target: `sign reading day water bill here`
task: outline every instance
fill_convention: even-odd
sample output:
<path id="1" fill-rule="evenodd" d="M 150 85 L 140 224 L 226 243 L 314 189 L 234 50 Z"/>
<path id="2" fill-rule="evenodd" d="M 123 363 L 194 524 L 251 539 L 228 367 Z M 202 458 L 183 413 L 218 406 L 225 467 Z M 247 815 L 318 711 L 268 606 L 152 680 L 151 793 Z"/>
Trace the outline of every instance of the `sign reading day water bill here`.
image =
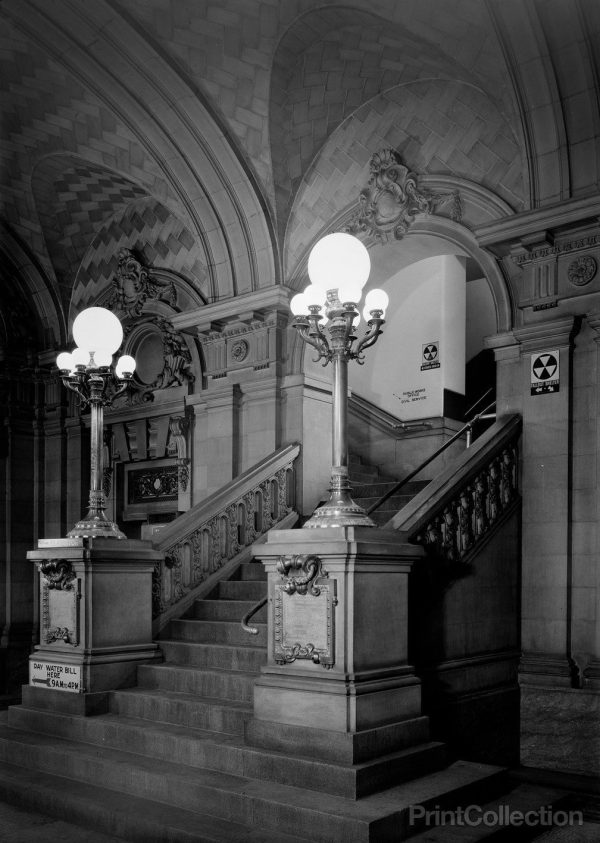
<path id="1" fill-rule="evenodd" d="M 531 395 L 534 396 L 551 393 L 555 393 L 559 391 L 560 383 L 560 358 L 558 349 L 553 350 L 533 353 L 531 356 Z"/>
<path id="2" fill-rule="evenodd" d="M 81 685 L 81 665 L 71 665 L 53 662 L 39 661 L 32 660 L 30 663 L 30 675 L 29 684 L 35 687 L 41 687 L 75 693 L 81 693 L 83 689 Z"/>

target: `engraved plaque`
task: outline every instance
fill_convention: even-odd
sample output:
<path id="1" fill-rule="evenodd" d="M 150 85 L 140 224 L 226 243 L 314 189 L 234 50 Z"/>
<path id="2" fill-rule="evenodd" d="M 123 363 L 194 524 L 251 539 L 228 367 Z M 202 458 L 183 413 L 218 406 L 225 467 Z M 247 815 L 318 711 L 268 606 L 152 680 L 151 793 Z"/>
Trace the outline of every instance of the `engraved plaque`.
<path id="1" fill-rule="evenodd" d="M 48 644 L 61 641 L 76 647 L 79 642 L 79 610 L 81 593 L 79 580 L 76 587 L 69 590 L 48 589 L 47 585 L 42 584 L 41 644 Z"/>
<path id="2" fill-rule="evenodd" d="M 279 664 L 290 663 L 298 659 L 306 659 L 330 669 L 334 663 L 334 628 L 335 582 L 320 585 L 320 592 L 318 596 L 286 593 L 283 585 L 276 585 L 274 616 L 274 659 Z"/>

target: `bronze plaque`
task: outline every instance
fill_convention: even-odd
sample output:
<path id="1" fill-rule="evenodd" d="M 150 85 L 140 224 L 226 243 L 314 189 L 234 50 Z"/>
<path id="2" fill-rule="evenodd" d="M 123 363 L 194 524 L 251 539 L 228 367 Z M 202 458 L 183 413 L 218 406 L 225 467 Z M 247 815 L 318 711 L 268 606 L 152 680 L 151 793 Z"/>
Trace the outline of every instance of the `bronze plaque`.
<path id="1" fill-rule="evenodd" d="M 310 594 L 287 594 L 283 585 L 276 585 L 274 616 L 274 658 L 277 664 L 290 663 L 298 659 L 308 659 L 329 669 L 334 663 L 334 627 L 335 581 L 319 585 L 320 592 L 318 596 Z"/>

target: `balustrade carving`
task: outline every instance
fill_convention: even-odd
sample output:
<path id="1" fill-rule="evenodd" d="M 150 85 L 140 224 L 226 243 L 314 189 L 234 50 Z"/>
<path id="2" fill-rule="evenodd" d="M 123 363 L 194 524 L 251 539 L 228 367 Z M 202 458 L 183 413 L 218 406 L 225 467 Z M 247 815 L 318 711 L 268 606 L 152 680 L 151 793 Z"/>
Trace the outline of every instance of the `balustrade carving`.
<path id="1" fill-rule="evenodd" d="M 483 538 L 489 533 L 518 496 L 517 465 L 518 461 L 517 444 L 516 440 L 505 445 L 500 452 L 492 456 L 485 467 L 466 480 L 449 501 L 445 502 L 416 537 L 416 541 L 424 545 L 436 556 L 448 563 L 462 563 L 468 561 L 469 555 Z"/>
<path id="2" fill-rule="evenodd" d="M 294 468 L 292 459 L 282 467 L 260 479 L 249 490 L 246 486 L 243 492 L 233 496 L 222 508 L 165 549 L 164 559 L 156 565 L 153 578 L 153 614 L 157 617 L 237 554 L 289 514 L 293 510 Z"/>

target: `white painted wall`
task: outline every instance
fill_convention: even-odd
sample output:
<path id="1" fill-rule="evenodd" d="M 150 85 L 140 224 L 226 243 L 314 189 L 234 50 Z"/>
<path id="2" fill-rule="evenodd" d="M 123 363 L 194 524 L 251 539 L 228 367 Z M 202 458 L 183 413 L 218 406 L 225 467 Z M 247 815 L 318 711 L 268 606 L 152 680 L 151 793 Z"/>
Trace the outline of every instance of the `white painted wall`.
<path id="1" fill-rule="evenodd" d="M 398 272 L 382 284 L 391 299 L 383 335 L 366 353 L 364 367 L 351 363 L 349 381 L 351 390 L 405 420 L 443 415 L 443 390 L 448 389 L 463 394 L 465 369 L 465 325 L 466 301 L 465 259 L 452 255 L 442 255 L 422 260 Z M 423 369 L 423 347 L 429 343 L 437 343 L 439 351 L 440 368 Z"/>

